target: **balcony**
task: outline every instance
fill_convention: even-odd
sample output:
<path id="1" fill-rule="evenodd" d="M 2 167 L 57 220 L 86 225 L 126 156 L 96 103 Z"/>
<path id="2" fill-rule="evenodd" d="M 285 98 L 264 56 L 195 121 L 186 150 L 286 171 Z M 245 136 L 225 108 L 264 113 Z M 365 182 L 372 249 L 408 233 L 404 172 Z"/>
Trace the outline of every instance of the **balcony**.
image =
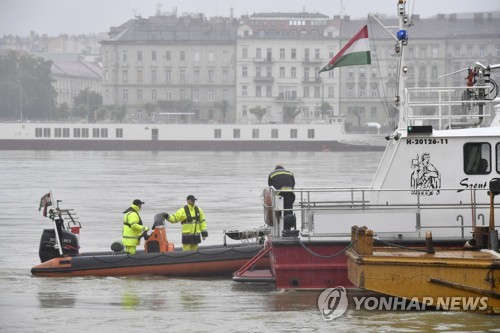
<path id="1" fill-rule="evenodd" d="M 258 76 L 254 77 L 254 82 L 265 83 L 270 83 L 274 81 L 274 77 L 272 76 Z"/>
<path id="2" fill-rule="evenodd" d="M 313 77 L 315 78 L 303 78 L 302 81 L 303 84 L 318 84 L 322 83 L 322 78 L 318 77 Z"/>
<path id="3" fill-rule="evenodd" d="M 313 65 L 314 64 L 323 64 L 324 62 L 325 66 L 328 61 L 318 58 L 312 58 L 306 57 L 302 59 L 302 63 L 305 65 L 309 64 Z"/>
<path id="4" fill-rule="evenodd" d="M 274 98 L 274 99 L 276 102 L 285 103 L 298 103 L 302 102 L 302 98 L 300 98 L 293 96 L 285 96 L 281 95 L 279 96 Z"/>
<path id="5" fill-rule="evenodd" d="M 253 61 L 255 63 L 272 63 L 274 62 L 274 58 L 270 57 L 265 57 L 261 58 L 254 58 Z"/>

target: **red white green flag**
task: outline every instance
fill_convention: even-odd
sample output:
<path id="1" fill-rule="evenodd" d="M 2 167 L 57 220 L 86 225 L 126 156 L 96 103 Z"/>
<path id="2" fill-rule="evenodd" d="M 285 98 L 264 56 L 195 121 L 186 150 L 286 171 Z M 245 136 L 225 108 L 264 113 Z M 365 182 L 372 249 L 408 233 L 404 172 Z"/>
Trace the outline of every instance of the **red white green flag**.
<path id="1" fill-rule="evenodd" d="M 40 199 L 39 210 L 40 211 L 43 207 L 43 216 L 46 217 L 47 215 L 47 208 L 48 206 L 52 206 L 52 201 L 51 194 L 50 192 L 46 194 Z"/>
<path id="2" fill-rule="evenodd" d="M 371 64 L 370 45 L 369 46 L 368 31 L 366 24 L 330 61 L 327 65 L 322 68 L 319 72 L 329 71 L 336 67 L 349 66 Z"/>

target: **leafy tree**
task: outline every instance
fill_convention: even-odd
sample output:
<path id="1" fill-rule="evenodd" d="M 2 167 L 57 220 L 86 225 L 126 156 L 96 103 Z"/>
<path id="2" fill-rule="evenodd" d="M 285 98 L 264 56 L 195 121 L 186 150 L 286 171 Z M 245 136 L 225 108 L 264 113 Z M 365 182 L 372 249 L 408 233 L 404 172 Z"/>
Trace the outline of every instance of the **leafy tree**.
<path id="1" fill-rule="evenodd" d="M 112 111 L 111 109 L 111 118 L 121 123 L 124 119 L 126 116 L 126 109 L 124 105 L 123 105 L 115 107 Z"/>
<path id="2" fill-rule="evenodd" d="M 155 104 L 148 102 L 143 106 L 147 114 L 149 119 L 151 120 L 152 119 L 152 115 L 153 113 L 156 109 L 158 105 L 159 104 Z"/>
<path id="3" fill-rule="evenodd" d="M 259 123 L 261 123 L 263 118 L 267 112 L 265 108 L 262 108 L 261 106 L 257 106 L 252 108 L 248 111 L 256 117 Z"/>
<path id="4" fill-rule="evenodd" d="M 331 112 L 333 108 L 332 107 L 329 102 L 323 101 L 320 106 L 319 109 L 321 113 L 322 118 L 325 119 L 327 115 Z"/>
<path id="5" fill-rule="evenodd" d="M 102 121 L 107 118 L 106 117 L 108 114 L 108 109 L 105 107 L 101 106 L 95 111 L 96 119 L 97 120 Z"/>
<path id="6" fill-rule="evenodd" d="M 6 56 L 0 56 L 0 117 L 22 119 L 47 119 L 50 115 L 50 111 L 55 109 L 55 100 L 56 92 L 52 86 L 51 71 L 52 62 L 26 54 L 14 51 L 10 51 Z"/>
<path id="7" fill-rule="evenodd" d="M 215 103 L 215 107 L 219 108 L 221 110 L 222 114 L 222 122 L 225 123 L 226 121 L 227 114 L 228 112 L 229 104 L 227 100 L 222 100 L 222 101 Z"/>
<path id="8" fill-rule="evenodd" d="M 66 119 L 71 115 L 70 111 L 69 106 L 66 102 L 63 102 L 56 110 L 56 118 L 59 119 Z"/>
<path id="9" fill-rule="evenodd" d="M 88 122 L 94 122 L 96 119 L 96 110 L 102 107 L 103 98 L 101 94 L 91 91 L 87 87 L 87 89 L 81 91 L 78 95 L 74 97 L 74 115 L 81 117 L 86 118 Z"/>
<path id="10" fill-rule="evenodd" d="M 291 105 L 285 105 L 283 108 L 283 122 L 286 123 L 294 123 L 295 119 L 301 112 L 300 110 L 297 110 L 297 106 Z"/>

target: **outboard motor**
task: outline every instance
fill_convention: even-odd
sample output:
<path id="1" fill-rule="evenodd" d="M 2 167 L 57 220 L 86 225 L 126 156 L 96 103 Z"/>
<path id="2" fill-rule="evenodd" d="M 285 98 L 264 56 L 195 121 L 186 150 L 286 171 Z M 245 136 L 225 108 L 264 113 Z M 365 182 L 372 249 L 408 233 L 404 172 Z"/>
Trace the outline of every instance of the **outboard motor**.
<path id="1" fill-rule="evenodd" d="M 74 234 L 68 231 L 64 230 L 64 222 L 62 218 L 53 218 L 56 229 L 49 229 L 44 229 L 41 237 L 39 249 L 39 255 L 41 262 L 47 261 L 57 257 L 61 257 L 61 253 L 56 246 L 56 230 L 62 247 L 62 255 L 78 255 L 79 251 L 79 244 L 77 235 Z"/>
<path id="2" fill-rule="evenodd" d="M 55 233 L 54 229 L 44 229 L 41 237 L 39 251 L 39 255 L 41 262 L 44 262 L 60 256 L 59 250 L 55 247 L 56 244 Z M 63 254 L 68 255 L 78 255 L 79 251 L 79 246 L 78 239 L 76 235 L 66 230 L 62 230 L 61 235 L 62 233 L 61 241 L 63 250 Z"/>

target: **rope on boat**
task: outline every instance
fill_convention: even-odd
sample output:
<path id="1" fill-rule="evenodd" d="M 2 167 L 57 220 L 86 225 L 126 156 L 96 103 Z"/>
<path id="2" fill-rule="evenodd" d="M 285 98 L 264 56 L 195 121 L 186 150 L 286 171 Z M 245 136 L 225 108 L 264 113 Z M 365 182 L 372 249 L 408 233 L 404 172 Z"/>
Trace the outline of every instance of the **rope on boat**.
<path id="1" fill-rule="evenodd" d="M 354 245 L 357 241 L 358 240 L 356 240 L 352 242 L 346 247 L 342 250 L 340 252 L 329 255 L 324 255 L 318 254 L 314 252 L 305 246 L 305 245 L 300 239 L 299 241 L 300 245 L 309 253 L 312 255 L 322 258 L 332 258 L 338 256 L 342 254 Z"/>
<path id="2" fill-rule="evenodd" d="M 183 258 L 191 256 L 196 254 L 205 255 L 218 255 L 232 251 L 240 253 L 248 253 L 255 252 L 254 248 L 250 250 L 245 250 L 237 249 L 233 247 L 226 248 L 219 252 L 207 251 L 199 251 L 188 253 L 183 253 L 180 255 L 175 256 L 175 258 Z M 174 257 L 170 254 L 173 252 L 167 252 L 163 253 L 159 253 L 155 256 L 149 256 L 145 257 L 128 255 L 116 260 L 105 260 L 96 256 L 92 256 L 96 260 L 105 263 L 116 263 L 128 259 L 128 258 L 133 259 L 138 261 L 155 259 L 161 256 Z M 180 252 L 175 252 L 178 253 Z"/>
<path id="3" fill-rule="evenodd" d="M 429 253 L 433 253 L 433 251 L 429 251 L 424 249 L 414 248 L 401 245 L 388 242 L 378 239 L 374 238 L 374 242 L 378 242 L 382 244 L 383 245 L 395 247 L 403 249 L 412 251 Z"/>

